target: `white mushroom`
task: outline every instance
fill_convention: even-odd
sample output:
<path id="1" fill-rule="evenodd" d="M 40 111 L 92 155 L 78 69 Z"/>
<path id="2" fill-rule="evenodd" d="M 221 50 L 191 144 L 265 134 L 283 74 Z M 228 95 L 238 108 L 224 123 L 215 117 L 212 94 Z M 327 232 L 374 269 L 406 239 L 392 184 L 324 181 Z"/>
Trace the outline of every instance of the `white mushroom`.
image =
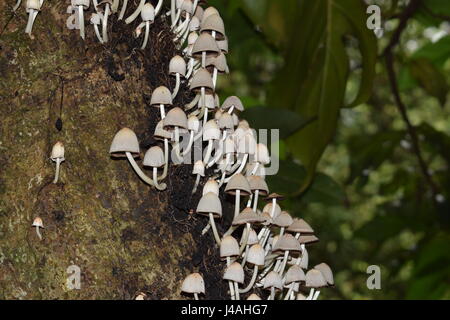
<path id="1" fill-rule="evenodd" d="M 94 13 L 91 15 L 90 22 L 94 27 L 96 36 L 100 43 L 102 43 L 104 42 L 101 36 L 99 29 L 99 25 L 101 24 L 102 20 L 102 14 L 100 13 Z"/>
<path id="2" fill-rule="evenodd" d="M 80 35 L 83 40 L 85 39 L 85 33 L 84 14 L 84 10 L 88 9 L 90 4 L 90 0 L 72 0 L 71 2 L 72 6 L 77 8 L 78 12 L 78 17 L 80 25 Z"/>
<path id="3" fill-rule="evenodd" d="M 150 26 L 154 21 L 155 17 L 155 10 L 153 6 L 149 3 L 146 3 L 142 9 L 141 12 L 141 17 L 143 21 L 140 25 L 145 24 L 145 34 L 143 43 L 141 47 L 142 50 L 145 49 L 148 41 Z M 141 26 L 137 27 L 140 28 Z"/>
<path id="4" fill-rule="evenodd" d="M 130 24 L 132 22 L 137 18 L 145 4 L 146 0 L 141 0 L 137 8 L 136 9 L 125 21 L 126 24 Z"/>
<path id="5" fill-rule="evenodd" d="M 64 152 L 65 154 L 64 147 L 64 146 L 62 142 L 58 142 L 53 146 L 51 154 L 51 160 L 55 162 L 56 162 L 56 166 L 55 177 L 53 183 L 57 183 L 58 182 L 60 167 L 61 162 L 65 161 Z"/>
<path id="6" fill-rule="evenodd" d="M 42 219 L 40 217 L 36 217 L 33 222 L 32 225 L 32 227 L 35 227 L 37 236 L 38 236 L 40 240 L 42 240 L 42 236 L 39 229 L 42 228 L 44 228 Z"/>
<path id="7" fill-rule="evenodd" d="M 40 10 L 41 6 L 41 4 L 39 0 L 27 0 L 26 5 L 26 11 L 27 11 L 29 15 L 27 25 L 24 33 L 31 34 L 35 17 Z"/>

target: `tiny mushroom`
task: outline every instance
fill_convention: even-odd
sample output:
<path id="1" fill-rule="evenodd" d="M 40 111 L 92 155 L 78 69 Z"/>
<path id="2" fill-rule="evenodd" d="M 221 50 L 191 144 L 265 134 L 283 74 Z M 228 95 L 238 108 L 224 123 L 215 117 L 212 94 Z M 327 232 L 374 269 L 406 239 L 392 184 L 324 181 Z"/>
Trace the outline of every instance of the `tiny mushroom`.
<path id="1" fill-rule="evenodd" d="M 99 25 L 100 25 L 102 20 L 102 16 L 101 13 L 94 13 L 91 15 L 90 22 L 94 27 L 95 32 L 96 36 L 100 43 L 102 43 L 104 42 L 101 36 L 99 29 Z"/>
<path id="2" fill-rule="evenodd" d="M 203 278 L 199 273 L 192 273 L 185 278 L 182 284 L 181 289 L 182 292 L 192 294 L 194 295 L 195 300 L 199 300 L 198 295 L 202 293 L 203 294 L 205 294 L 205 286 Z"/>
<path id="3" fill-rule="evenodd" d="M 197 175 L 196 179 L 192 192 L 193 195 L 196 191 L 201 177 L 205 176 L 205 166 L 202 160 L 199 160 L 194 163 L 193 170 L 192 174 Z"/>
<path id="4" fill-rule="evenodd" d="M 155 185 L 155 186 L 158 190 L 162 190 L 160 184 L 159 186 L 158 179 L 157 170 L 165 165 L 165 159 L 163 150 L 158 146 L 154 146 L 147 150 L 145 154 L 143 162 L 144 168 L 145 166 L 152 167 L 153 173 L 153 181 Z"/>
<path id="5" fill-rule="evenodd" d="M 196 212 L 200 214 L 209 216 L 210 223 L 213 231 L 214 237 L 219 247 L 221 243 L 220 237 L 217 230 L 214 219 L 222 217 L 222 208 L 221 203 L 219 197 L 215 194 L 211 192 L 203 195 L 198 204 Z"/>
<path id="6" fill-rule="evenodd" d="M 141 12 L 141 17 L 143 21 L 138 27 L 138 29 L 142 28 L 142 25 L 145 25 L 145 33 L 143 42 L 141 48 L 143 51 L 146 47 L 148 42 L 150 27 L 150 23 L 151 25 L 154 21 L 155 17 L 155 10 L 151 3 L 146 3 L 142 9 Z"/>
<path id="7" fill-rule="evenodd" d="M 103 17 L 102 30 L 102 38 L 104 43 L 107 43 L 108 41 L 108 16 L 109 16 L 111 12 L 111 8 L 112 4 L 113 4 L 111 0 L 102 0 L 98 5 L 98 7 L 104 5 Z"/>
<path id="8" fill-rule="evenodd" d="M 239 245 L 235 238 L 231 236 L 226 236 L 222 238 L 220 246 L 220 256 L 222 259 L 226 259 L 227 263 L 227 267 L 231 265 L 231 257 L 235 257 L 239 256 L 240 252 L 239 251 Z M 229 280 L 229 284 L 231 299 L 234 300 L 235 298 L 234 289 L 234 285 L 233 281 Z"/>
<path id="9" fill-rule="evenodd" d="M 278 271 L 282 274 L 286 265 L 288 258 L 289 254 L 294 254 L 299 255 L 302 251 L 300 244 L 297 239 L 296 239 L 290 234 L 285 234 L 281 236 L 280 236 L 278 240 L 274 246 L 273 247 L 272 251 L 274 252 L 281 251 L 279 252 L 284 252 L 284 255 L 283 260 L 280 267 Z"/>
<path id="10" fill-rule="evenodd" d="M 258 272 L 258 267 L 264 266 L 265 262 L 265 252 L 263 247 L 259 244 L 255 244 L 250 247 L 248 254 L 247 263 L 253 264 L 254 268 L 252 277 L 250 282 L 246 288 L 240 290 L 239 292 L 241 293 L 245 293 L 250 291 L 254 284 L 256 280 Z"/>
<path id="11" fill-rule="evenodd" d="M 200 35 L 194 44 L 192 50 L 192 54 L 194 57 L 201 58 L 201 64 L 202 68 L 206 68 L 206 58 L 208 57 L 215 56 L 219 55 L 220 51 L 214 38 L 210 34 L 206 33 L 201 33 Z"/>
<path id="12" fill-rule="evenodd" d="M 249 183 L 250 187 L 254 194 L 253 211 L 256 211 L 257 209 L 258 202 L 258 198 L 260 194 L 263 196 L 267 196 L 269 192 L 269 189 L 264 179 L 259 176 L 249 176 L 247 179 Z"/>
<path id="13" fill-rule="evenodd" d="M 305 278 L 305 286 L 309 288 L 310 288 L 310 293 L 307 298 L 307 300 L 317 300 L 318 296 L 319 296 L 320 292 L 319 290 L 315 293 L 315 289 L 318 289 L 328 286 L 328 284 L 322 272 L 316 269 L 311 269 L 306 273 Z"/>
<path id="14" fill-rule="evenodd" d="M 175 107 L 170 110 L 167 115 L 163 120 L 163 128 L 168 131 L 174 133 L 174 146 L 177 157 L 182 161 L 182 157 L 180 153 L 180 129 L 187 129 L 188 125 L 188 121 L 185 113 L 180 107 Z"/>
<path id="15" fill-rule="evenodd" d="M 285 296 L 284 300 L 289 300 L 292 292 L 293 292 L 296 283 L 304 282 L 306 280 L 304 271 L 297 265 L 293 265 L 287 270 L 285 278 L 285 285 L 288 285 L 288 291 Z"/>
<path id="16" fill-rule="evenodd" d="M 234 262 L 226 268 L 223 278 L 224 280 L 233 281 L 234 283 L 234 288 L 235 300 L 239 300 L 239 291 L 238 284 L 243 284 L 245 276 L 244 277 L 244 272 L 243 268 L 240 263 L 236 262 Z M 230 292 L 231 296 L 232 292 Z"/>
<path id="17" fill-rule="evenodd" d="M 207 141 L 208 143 L 207 149 L 203 161 L 206 165 L 207 164 L 211 156 L 212 151 L 214 142 L 220 140 L 220 130 L 215 120 L 212 119 L 205 124 L 203 128 L 203 141 Z"/>
<path id="18" fill-rule="evenodd" d="M 200 122 L 196 115 L 190 115 L 187 120 L 187 124 L 188 130 L 190 134 L 189 141 L 187 146 L 183 152 L 182 154 L 183 156 L 187 155 L 190 151 L 192 147 L 194 141 L 194 137 L 196 133 L 200 131 Z"/>
<path id="19" fill-rule="evenodd" d="M 236 96 L 231 96 L 227 98 L 226 98 L 222 104 L 221 109 L 228 112 L 230 114 L 231 114 L 236 110 L 240 111 L 244 111 L 244 107 L 240 99 Z"/>
<path id="20" fill-rule="evenodd" d="M 72 0 L 72 5 L 73 7 L 77 7 L 78 11 L 78 15 L 80 30 L 80 35 L 83 40 L 85 39 L 85 33 L 84 14 L 84 10 L 88 9 L 90 5 L 90 0 Z"/>
<path id="21" fill-rule="evenodd" d="M 214 85 L 212 80 L 211 75 L 207 69 L 199 69 L 194 75 L 191 81 L 190 90 L 196 93 L 200 93 L 201 114 L 198 118 L 203 117 L 203 125 L 205 125 L 207 121 L 208 115 L 208 111 L 206 107 L 206 93 L 214 93 Z"/>
<path id="22" fill-rule="evenodd" d="M 266 289 L 270 289 L 271 293 L 268 299 L 269 300 L 274 300 L 275 294 L 275 289 L 282 290 L 282 279 L 279 273 L 275 272 L 276 271 L 272 271 L 267 274 L 263 280 L 263 288 Z"/>
<path id="23" fill-rule="evenodd" d="M 242 175 L 238 174 L 233 176 L 227 184 L 225 188 L 225 192 L 228 194 L 234 195 L 235 197 L 235 208 L 234 215 L 235 219 L 239 214 L 240 210 L 240 199 L 241 195 L 244 196 L 248 196 L 252 193 L 251 192 L 250 186 L 247 179 Z"/>
<path id="24" fill-rule="evenodd" d="M 170 60 L 169 67 L 169 74 L 176 77 L 176 82 L 175 87 L 172 94 L 172 100 L 176 97 L 180 87 L 181 77 L 185 78 L 186 74 L 186 62 L 181 56 L 177 55 Z"/>
<path id="25" fill-rule="evenodd" d="M 56 166 L 55 177 L 53 181 L 53 183 L 57 183 L 59 178 L 60 166 L 61 162 L 65 161 L 65 152 L 63 143 L 58 141 L 53 147 L 52 149 L 51 156 L 51 160 L 55 162 L 56 162 Z"/>
<path id="26" fill-rule="evenodd" d="M 26 5 L 26 11 L 27 11 L 29 15 L 27 25 L 25 31 L 25 33 L 32 35 L 31 34 L 33 26 L 34 20 L 38 12 L 40 11 L 42 3 L 38 0 L 27 0 Z"/>
<path id="27" fill-rule="evenodd" d="M 40 217 L 36 217 L 33 222 L 32 225 L 32 227 L 35 227 L 37 236 L 38 236 L 40 240 L 42 240 L 42 236 L 39 229 L 44 227 L 42 219 Z"/>

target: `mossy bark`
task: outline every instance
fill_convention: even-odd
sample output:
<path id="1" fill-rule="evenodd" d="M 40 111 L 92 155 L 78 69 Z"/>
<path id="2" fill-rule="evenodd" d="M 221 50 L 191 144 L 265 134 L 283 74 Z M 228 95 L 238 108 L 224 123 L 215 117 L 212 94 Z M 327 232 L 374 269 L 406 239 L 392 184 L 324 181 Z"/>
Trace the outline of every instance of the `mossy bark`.
<path id="1" fill-rule="evenodd" d="M 226 296 L 226 285 L 220 280 L 222 268 L 210 233 L 200 240 L 200 231 L 208 221 L 193 214 L 199 195 L 189 195 L 194 181 L 190 165 L 170 166 L 167 191 L 160 192 L 145 184 L 135 175 L 127 161 L 112 160 L 107 151 L 114 135 L 121 127 L 129 127 L 137 133 L 143 151 L 159 142 L 152 137 L 154 127 L 159 120 L 159 112 L 148 105 L 152 90 L 161 85 L 174 88 L 174 81 L 167 73 L 169 60 L 177 52 L 165 17 L 159 16 L 152 26 L 148 48 L 144 51 L 139 50 L 142 38 L 136 39 L 131 35 L 138 22 L 128 26 L 112 17 L 109 32 L 111 42 L 103 46 L 96 41 L 92 26 L 87 26 L 87 39 L 83 42 L 77 30 L 67 30 L 66 2 L 46 0 L 34 26 L 32 39 L 24 33 L 27 17 L 24 4 L 14 16 L 11 10 L 16 0 L 0 1 L 0 138 L 0 299 L 131 299 L 140 290 L 153 299 L 180 299 L 179 289 L 182 279 L 190 272 L 199 271 L 203 273 L 207 287 L 207 298 L 219 299 Z M 58 140 L 65 144 L 66 161 L 62 163 L 60 181 L 53 185 L 55 165 L 50 159 L 51 148 Z M 77 265 L 81 270 L 81 290 L 70 290 L 66 285 L 67 267 Z M 31 225 L 37 215 L 45 222 L 41 242 Z M 185 84 L 174 104 L 181 106 L 191 98 Z M 62 129 L 58 130 L 56 123 L 61 117 Z M 131 1 L 127 15 L 134 9 Z"/>

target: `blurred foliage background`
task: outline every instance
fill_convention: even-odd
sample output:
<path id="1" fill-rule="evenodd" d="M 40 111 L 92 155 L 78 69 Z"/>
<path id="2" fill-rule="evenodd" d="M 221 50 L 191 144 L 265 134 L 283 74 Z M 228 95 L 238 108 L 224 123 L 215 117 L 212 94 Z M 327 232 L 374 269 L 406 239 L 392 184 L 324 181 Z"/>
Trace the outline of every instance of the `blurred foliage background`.
<path id="1" fill-rule="evenodd" d="M 281 207 L 311 223 L 321 241 L 310 250 L 311 265 L 326 261 L 334 270 L 336 287 L 323 291 L 324 298 L 335 299 L 450 299 L 450 207 L 449 203 L 450 191 L 450 107 L 448 91 L 450 64 L 450 1 L 440 0 L 366 0 L 210 0 L 209 4 L 218 8 L 224 19 L 230 44 L 228 59 L 231 75 L 219 79 L 220 96 L 239 95 L 247 108 L 244 115 L 255 128 L 281 128 L 280 157 L 281 167 L 278 175 L 267 178 L 272 189 L 289 195 Z M 378 37 L 366 25 L 368 4 L 380 6 L 383 33 Z M 378 265 L 381 269 L 381 290 L 369 290 L 366 285 L 368 265 Z"/>

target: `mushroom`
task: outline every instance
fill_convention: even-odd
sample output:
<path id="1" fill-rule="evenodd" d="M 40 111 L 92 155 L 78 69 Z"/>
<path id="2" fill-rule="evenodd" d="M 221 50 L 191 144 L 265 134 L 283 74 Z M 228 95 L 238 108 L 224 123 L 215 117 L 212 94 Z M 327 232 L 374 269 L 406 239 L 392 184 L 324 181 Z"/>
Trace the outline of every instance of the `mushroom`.
<path id="1" fill-rule="evenodd" d="M 136 9 L 125 21 L 126 24 L 130 24 L 132 22 L 137 18 L 140 13 L 146 2 L 146 0 L 140 0 L 140 2 L 137 8 Z"/>
<path id="2" fill-rule="evenodd" d="M 208 143 L 206 153 L 204 156 L 203 162 L 206 164 L 209 160 L 211 156 L 212 151 L 214 142 L 220 139 L 220 130 L 215 121 L 216 120 L 210 120 L 204 125 L 203 130 L 203 141 L 207 141 Z"/>
<path id="3" fill-rule="evenodd" d="M 221 187 L 224 182 L 227 171 L 229 167 L 232 163 L 232 158 L 235 152 L 235 146 L 234 141 L 232 137 L 227 137 L 224 142 L 223 152 L 225 155 L 225 161 L 223 169 L 222 176 L 219 183 L 219 187 L 220 185 Z"/>
<path id="4" fill-rule="evenodd" d="M 251 279 L 250 282 L 246 288 L 242 289 L 239 290 L 239 293 L 246 293 L 251 290 L 256 280 L 258 272 L 258 267 L 264 266 L 265 262 L 265 252 L 263 248 L 260 244 L 255 244 L 250 247 L 248 254 L 247 263 L 253 264 L 253 274 Z"/>
<path id="5" fill-rule="evenodd" d="M 223 153 L 223 149 L 224 145 L 223 142 L 226 138 L 229 132 L 232 132 L 234 129 L 233 121 L 231 116 L 230 115 L 226 113 L 222 113 L 219 117 L 218 122 L 217 120 L 219 128 L 222 130 L 222 137 L 219 144 L 219 149 L 216 153 L 215 157 L 207 164 L 207 167 L 210 167 L 216 163 L 221 157 Z M 233 151 L 234 149 L 234 142 L 233 144 Z"/>
<path id="6" fill-rule="evenodd" d="M 169 149 L 168 140 L 172 137 L 171 133 L 163 129 L 163 120 L 160 120 L 157 124 L 155 128 L 154 137 L 156 139 L 165 141 L 164 142 L 164 146 L 165 164 L 164 168 L 163 173 L 159 178 L 159 180 L 161 180 L 165 179 L 168 173 L 169 153 Z"/>
<path id="7" fill-rule="evenodd" d="M 334 284 L 334 279 L 332 271 L 330 267 L 326 263 L 322 263 L 317 265 L 313 268 L 316 270 L 319 270 L 322 274 L 326 281 L 328 286 L 333 286 Z M 318 296 L 319 296 L 320 292 L 321 291 L 317 290 L 314 295 L 312 300 L 317 300 Z"/>
<path id="8" fill-rule="evenodd" d="M 202 160 L 199 160 L 194 163 L 193 170 L 192 174 L 193 174 L 197 175 L 195 183 L 193 188 L 192 193 L 193 195 L 196 191 L 200 180 L 200 177 L 203 177 L 205 174 L 205 166 Z"/>
<path id="9" fill-rule="evenodd" d="M 100 43 L 104 43 L 99 30 L 99 25 L 100 25 L 102 20 L 102 16 L 101 13 L 94 13 L 91 15 L 90 22 L 94 27 L 96 36 Z"/>
<path id="10" fill-rule="evenodd" d="M 200 123 L 198 119 L 195 115 L 190 115 L 187 120 L 187 126 L 190 133 L 190 137 L 189 140 L 188 145 L 184 150 L 182 154 L 183 156 L 187 155 L 190 151 L 192 147 L 194 140 L 194 135 L 198 132 L 200 131 Z"/>
<path id="11" fill-rule="evenodd" d="M 174 136 L 175 150 L 176 154 L 179 159 L 183 159 L 180 153 L 180 138 L 179 140 L 180 133 L 180 129 L 187 129 L 187 117 L 184 111 L 180 107 L 175 107 L 168 112 L 166 117 L 163 120 L 163 128 L 170 132 L 174 132 Z"/>
<path id="12" fill-rule="evenodd" d="M 256 212 L 257 208 L 259 193 L 263 196 L 267 196 L 269 192 L 269 190 L 267 184 L 264 179 L 259 176 L 251 176 L 247 178 L 247 179 L 249 183 L 251 191 L 254 193 L 253 210 Z"/>
<path id="13" fill-rule="evenodd" d="M 42 236 L 39 229 L 42 228 L 44 228 L 42 219 L 40 217 L 36 217 L 33 222 L 32 225 L 32 227 L 35 227 L 37 236 L 38 236 L 40 240 L 42 240 Z"/>
<path id="14" fill-rule="evenodd" d="M 305 286 L 309 288 L 310 288 L 310 292 L 306 300 L 317 300 L 318 297 L 320 293 L 319 289 L 317 294 L 314 291 L 323 287 L 326 287 L 328 284 L 322 272 L 316 269 L 311 269 L 306 273 L 305 278 Z"/>
<path id="15" fill-rule="evenodd" d="M 190 0 L 184 0 L 181 4 L 180 9 L 181 12 L 181 16 L 185 16 L 185 20 L 176 28 L 175 27 L 174 33 L 178 35 L 175 39 L 176 41 L 179 37 L 180 39 L 184 33 L 185 33 L 189 26 L 192 10 L 192 1 Z"/>
<path id="16" fill-rule="evenodd" d="M 158 146 L 154 146 L 147 150 L 144 157 L 143 164 L 145 166 L 147 166 L 152 167 L 153 173 L 153 181 L 157 189 L 162 190 L 160 184 L 159 186 L 158 179 L 157 170 L 165 165 L 165 159 L 163 150 Z"/>
<path id="17" fill-rule="evenodd" d="M 198 295 L 202 293 L 205 294 L 205 286 L 203 278 L 199 273 L 193 273 L 189 275 L 184 279 L 184 280 L 181 287 L 181 291 L 186 293 L 193 294 L 195 299 L 195 300 L 199 300 Z"/>
<path id="18" fill-rule="evenodd" d="M 250 186 L 247 180 L 243 175 L 239 174 L 237 174 L 229 181 L 225 188 L 225 192 L 228 194 L 234 195 L 235 197 L 235 205 L 234 218 L 235 218 L 239 215 L 240 209 L 240 199 L 241 195 L 244 196 L 248 196 L 252 193 L 251 192 Z"/>
<path id="19" fill-rule="evenodd" d="M 20 7 L 21 1 L 22 0 L 17 0 L 17 1 L 14 7 L 13 6 L 13 11 L 15 11 Z"/>
<path id="20" fill-rule="evenodd" d="M 108 34 L 107 30 L 108 24 L 108 17 L 110 14 L 112 4 L 113 4 L 111 0 L 102 0 L 98 5 L 98 7 L 104 5 L 105 7 L 103 15 L 102 32 L 102 38 L 104 43 L 107 43 L 108 41 Z"/>
<path id="21" fill-rule="evenodd" d="M 243 244 L 247 237 L 247 241 L 245 250 L 241 264 L 244 267 L 246 263 L 249 247 L 255 244 L 259 243 L 259 241 L 256 233 L 254 229 L 252 228 L 250 228 L 248 235 L 244 233 L 242 235 L 240 241 L 241 245 Z"/>
<path id="22" fill-rule="evenodd" d="M 205 69 L 199 69 L 194 75 L 191 82 L 190 86 L 190 90 L 196 93 L 200 93 L 201 95 L 200 103 L 201 107 L 201 114 L 199 118 L 203 117 L 203 125 L 205 126 L 207 119 L 208 111 L 207 113 L 205 97 L 206 93 L 214 93 L 214 85 L 212 81 L 211 74 Z"/>
<path id="23" fill-rule="evenodd" d="M 240 253 L 242 253 L 245 248 L 247 244 L 250 233 L 251 225 L 253 223 L 261 223 L 265 220 L 261 217 L 255 212 L 250 208 L 245 208 L 238 216 L 234 218 L 232 222 L 232 226 L 237 227 L 241 225 L 245 225 L 246 227 L 244 231 L 243 232 L 244 237 L 244 241 L 242 241 L 240 249 Z"/>
<path id="24" fill-rule="evenodd" d="M 85 40 L 85 33 L 84 14 L 84 10 L 86 10 L 88 9 L 90 4 L 90 0 L 72 0 L 71 3 L 73 7 L 77 7 L 78 11 L 79 22 L 80 26 L 80 35 L 83 40 Z"/>
<path id="25" fill-rule="evenodd" d="M 150 28 L 150 23 L 151 25 L 154 21 L 155 17 L 155 10 L 151 3 L 146 3 L 143 7 L 141 11 L 141 17 L 143 21 L 138 27 L 140 29 L 144 23 L 145 25 L 145 31 L 144 40 L 141 47 L 141 50 L 145 50 L 148 40 Z"/>
<path id="26" fill-rule="evenodd" d="M 272 251 L 275 252 L 279 251 L 280 252 L 284 252 L 284 256 L 282 261 L 281 266 L 278 271 L 281 275 L 284 271 L 284 269 L 286 265 L 289 254 L 295 254 L 300 255 L 300 254 L 302 250 L 300 244 L 297 239 L 296 239 L 290 234 L 287 234 L 280 236 L 278 240 L 273 247 Z"/>
<path id="27" fill-rule="evenodd" d="M 249 129 L 245 134 L 241 137 L 238 136 L 236 146 L 237 146 L 236 151 L 238 154 L 242 156 L 242 160 L 241 160 L 239 168 L 235 171 L 231 177 L 225 179 L 226 183 L 232 176 L 236 174 L 240 174 L 244 168 L 249 157 L 254 155 L 256 151 L 256 141 L 253 135 Z"/>
<path id="28" fill-rule="evenodd" d="M 204 10 L 201 21 L 203 22 L 203 21 L 207 19 L 210 15 L 219 14 L 218 10 L 214 7 L 211 6 L 209 7 L 208 8 Z"/>
<path id="29" fill-rule="evenodd" d="M 126 157 L 136 173 L 143 181 L 152 186 L 156 187 L 155 182 L 144 173 L 137 164 L 134 158 L 138 158 L 140 156 L 140 152 L 138 140 L 136 135 L 131 129 L 127 128 L 123 128 L 115 135 L 111 144 L 110 151 L 111 157 L 116 158 L 121 158 Z M 164 183 L 160 184 L 158 189 L 163 191 L 168 186 Z"/>
<path id="30" fill-rule="evenodd" d="M 274 219 L 273 220 L 273 225 L 280 227 L 280 231 L 279 235 L 282 236 L 284 233 L 285 228 L 289 227 L 293 222 L 293 220 L 289 213 L 285 211 L 282 211 L 280 215 L 279 215 Z"/>
<path id="31" fill-rule="evenodd" d="M 219 196 L 219 187 L 217 182 L 213 179 L 209 179 L 205 184 L 203 188 L 202 195 L 204 195 L 207 193 L 211 192 Z"/>
<path id="32" fill-rule="evenodd" d="M 31 35 L 32 30 L 35 17 L 40 10 L 42 3 L 41 4 L 39 0 L 27 0 L 26 5 L 26 11 L 27 11 L 29 15 L 27 25 L 25 31 L 27 34 Z"/>
<path id="33" fill-rule="evenodd" d="M 225 55 L 221 53 L 216 57 L 211 57 L 207 58 L 205 66 L 211 72 L 213 76 L 212 77 L 214 86 L 216 86 L 218 74 L 222 74 L 229 73 L 229 69 L 227 63 Z"/>
<path id="34" fill-rule="evenodd" d="M 195 61 L 194 57 L 192 55 L 192 51 L 193 47 L 199 36 L 196 32 L 190 32 L 187 39 L 187 46 L 184 50 L 185 54 L 189 57 L 188 67 L 188 71 L 186 75 L 186 78 L 190 78 L 193 72 Z"/>
<path id="35" fill-rule="evenodd" d="M 197 32 L 200 28 L 200 23 L 199 19 L 195 16 L 193 17 L 192 17 L 187 28 L 186 27 L 185 31 L 183 35 L 180 35 L 181 41 L 180 39 L 180 44 L 183 45 L 191 32 Z"/>
<path id="36" fill-rule="evenodd" d="M 230 114 L 232 114 L 234 110 L 237 110 L 241 112 L 244 111 L 244 107 L 240 99 L 236 96 L 231 96 L 227 98 L 226 98 L 222 104 L 221 108 L 222 110 L 227 112 Z"/>
<path id="37" fill-rule="evenodd" d="M 186 76 L 186 62 L 181 56 L 177 55 L 170 60 L 169 67 L 169 74 L 176 77 L 176 84 L 172 94 L 172 99 L 175 99 L 179 90 L 181 78 Z"/>
<path id="38" fill-rule="evenodd" d="M 231 263 L 231 258 L 239 256 L 239 245 L 235 238 L 231 236 L 226 236 L 222 238 L 220 246 L 220 256 L 223 260 L 225 258 L 227 263 L 227 267 L 229 267 Z M 229 280 L 228 282 L 229 284 L 231 300 L 235 300 L 234 285 L 233 281 Z"/>
<path id="39" fill-rule="evenodd" d="M 202 33 L 209 33 L 216 40 L 221 40 L 225 39 L 225 30 L 224 23 L 222 19 L 218 13 L 217 13 L 209 15 L 205 17 L 204 15 L 201 22 L 200 31 Z"/>
<path id="40" fill-rule="evenodd" d="M 261 143 L 258 143 L 256 147 L 255 160 L 255 165 L 251 171 L 251 175 L 255 175 L 260 165 L 266 165 L 270 163 L 270 158 L 268 150 L 266 145 Z"/>
<path id="41" fill-rule="evenodd" d="M 215 56 L 219 55 L 220 51 L 214 38 L 210 34 L 206 33 L 201 33 L 200 35 L 194 44 L 192 50 L 192 54 L 193 56 L 201 59 L 201 65 L 204 69 L 206 65 L 206 58 L 208 57 Z"/>
<path id="42" fill-rule="evenodd" d="M 235 262 L 234 262 L 226 268 L 223 277 L 224 280 L 232 281 L 234 282 L 234 286 L 235 300 L 239 300 L 239 292 L 238 283 L 243 285 L 244 281 L 244 271 L 242 267 L 239 263 Z"/>
<path id="43" fill-rule="evenodd" d="M 58 141 L 53 147 L 52 149 L 51 156 L 51 161 L 56 162 L 56 166 L 55 177 L 53 181 L 56 184 L 58 181 L 60 168 L 60 164 L 64 161 L 65 161 L 65 153 L 64 146 L 62 142 Z"/>
<path id="44" fill-rule="evenodd" d="M 275 219 L 280 213 L 281 215 L 281 209 L 279 205 L 277 204 L 277 200 L 283 200 L 284 198 L 283 196 L 276 193 L 273 193 L 264 199 L 269 202 L 263 209 L 263 212 L 267 212 L 272 219 Z M 267 228 L 263 228 L 260 232 L 259 237 L 261 241 L 260 243 L 264 246 L 267 240 L 270 233 L 270 230 Z"/>
<path id="45" fill-rule="evenodd" d="M 282 280 L 280 276 L 277 272 L 273 271 L 270 271 L 263 280 L 263 288 L 266 289 L 270 289 L 270 295 L 268 299 L 269 300 L 274 300 L 275 294 L 275 289 L 282 290 Z"/>
<path id="46" fill-rule="evenodd" d="M 247 299 L 248 300 L 262 300 L 257 294 L 253 293 L 254 294 L 249 295 Z"/>
<path id="47" fill-rule="evenodd" d="M 303 282 L 305 281 L 305 274 L 303 270 L 297 265 L 294 265 L 290 267 L 286 273 L 285 280 L 285 285 L 288 285 L 288 291 L 285 296 L 284 300 L 289 300 L 292 292 L 293 292 L 296 283 Z"/>
<path id="48" fill-rule="evenodd" d="M 196 212 L 200 214 L 209 216 L 210 223 L 213 231 L 214 237 L 219 247 L 221 243 L 220 237 L 217 230 L 214 219 L 222 217 L 222 208 L 221 203 L 219 197 L 215 194 L 211 192 L 203 195 L 198 204 Z"/>
<path id="49" fill-rule="evenodd" d="M 223 54 L 228 54 L 229 52 L 228 44 L 228 40 L 226 36 L 225 37 L 223 40 L 219 40 L 218 39 L 217 44 L 219 48 Z"/>
<path id="50" fill-rule="evenodd" d="M 294 218 L 292 224 L 285 230 L 288 232 L 294 233 L 296 239 L 299 239 L 300 235 L 303 234 L 312 234 L 315 232 L 314 231 L 308 223 L 302 219 Z"/>

